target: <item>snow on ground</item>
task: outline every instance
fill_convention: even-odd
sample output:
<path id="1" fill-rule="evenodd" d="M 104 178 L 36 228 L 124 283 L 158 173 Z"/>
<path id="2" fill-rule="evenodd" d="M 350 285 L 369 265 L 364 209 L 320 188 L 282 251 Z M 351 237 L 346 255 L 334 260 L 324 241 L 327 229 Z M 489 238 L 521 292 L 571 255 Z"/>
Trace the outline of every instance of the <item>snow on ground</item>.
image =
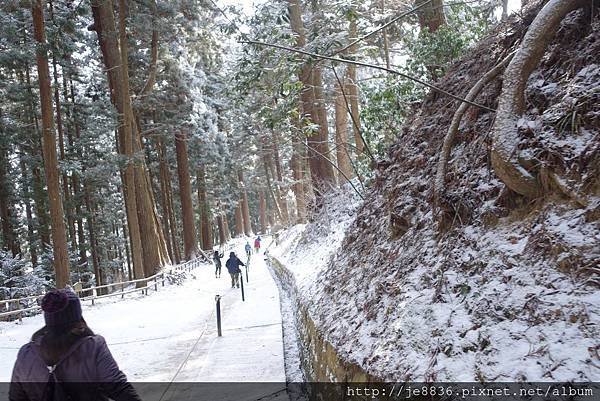
<path id="1" fill-rule="evenodd" d="M 224 265 L 231 248 L 245 262 L 244 240 L 235 240 L 226 248 L 221 278 L 215 278 L 213 265 L 205 264 L 187 274 L 188 279 L 180 286 L 159 287 L 158 293 L 150 291 L 148 296 L 130 295 L 125 301 L 117 297 L 98 301 L 95 306 L 83 304 L 84 317 L 92 330 L 105 337 L 113 355 L 130 381 L 161 382 L 285 382 L 281 320 L 278 291 L 261 254 L 253 254 L 249 270 L 249 282 L 245 284 L 246 301 L 242 302 L 240 289 L 232 289 L 229 275 Z M 0 322 L 0 382 L 9 381 L 18 350 L 43 323 L 42 315 L 24 318 L 22 323 Z M 223 337 L 217 337 L 215 311 L 215 294 L 221 295 Z"/>
<path id="2" fill-rule="evenodd" d="M 538 242 L 547 238 L 558 247 L 564 244 L 579 250 L 588 250 L 587 256 L 593 259 L 600 238 L 594 223 L 586 222 L 584 210 L 563 210 L 557 206 L 546 212 L 544 221 L 530 216 L 524 221 L 503 220 L 495 228 L 466 225 L 459 237 L 436 241 L 432 225 L 412 229 L 397 243 L 387 243 L 387 222 L 358 221 L 348 230 L 354 219 L 354 202 L 346 203 L 341 195 L 326 200 L 323 214 L 310 224 L 292 227 L 279 235 L 278 245 L 268 251 L 289 269 L 296 281 L 298 299 L 307 307 L 312 318 L 339 354 L 377 376 L 390 380 L 496 381 L 500 380 L 575 381 L 599 380 L 600 368 L 593 361 L 598 349 L 598 338 L 600 294 L 569 270 L 570 258 L 565 259 L 564 268 L 553 265 L 536 248 Z M 349 242 L 343 242 L 344 232 L 357 238 L 349 244 L 360 244 L 357 249 L 347 249 Z M 370 232 L 359 229 L 364 226 L 376 228 Z"/>
<path id="3" fill-rule="evenodd" d="M 308 224 L 300 224 L 292 227 L 280 234 L 276 246 L 269 247 L 269 253 L 274 256 L 288 268 L 294 275 L 299 290 L 301 294 L 309 290 L 320 272 L 325 268 L 330 258 L 339 248 L 345 235 L 346 230 L 354 219 L 356 209 L 359 205 L 359 197 L 346 185 L 343 189 L 333 191 L 327 195 L 322 208 L 313 218 L 314 221 Z M 309 297 L 308 293 L 304 294 Z"/>

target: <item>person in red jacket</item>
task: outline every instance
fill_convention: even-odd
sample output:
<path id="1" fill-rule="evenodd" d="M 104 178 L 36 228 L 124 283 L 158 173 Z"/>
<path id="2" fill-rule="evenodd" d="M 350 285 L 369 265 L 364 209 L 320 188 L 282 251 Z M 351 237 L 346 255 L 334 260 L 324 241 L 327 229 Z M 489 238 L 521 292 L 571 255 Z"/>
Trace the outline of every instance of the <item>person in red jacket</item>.
<path id="1" fill-rule="evenodd" d="M 255 253 L 258 253 L 260 250 L 261 243 L 261 239 L 259 235 L 255 240 L 254 243 Z"/>
<path id="2" fill-rule="evenodd" d="M 100 400 L 131 401 L 142 401 L 117 364 L 111 354 L 103 337 L 94 334 L 83 319 L 80 301 L 77 295 L 69 290 L 53 290 L 45 295 L 41 304 L 44 314 L 45 326 L 33 334 L 31 341 L 20 349 L 15 363 L 9 388 L 9 401 L 75 400 L 82 401 Z"/>

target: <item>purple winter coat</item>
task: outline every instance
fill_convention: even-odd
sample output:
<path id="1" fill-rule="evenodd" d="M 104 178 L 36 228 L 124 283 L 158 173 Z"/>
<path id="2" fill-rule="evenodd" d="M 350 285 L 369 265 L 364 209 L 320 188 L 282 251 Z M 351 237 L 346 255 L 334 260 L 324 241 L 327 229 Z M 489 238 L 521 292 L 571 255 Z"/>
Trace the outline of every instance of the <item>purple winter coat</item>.
<path id="1" fill-rule="evenodd" d="M 112 399 L 116 401 L 141 401 L 135 390 L 117 364 L 111 354 L 103 337 L 98 335 L 83 338 L 74 344 L 61 358 L 57 364 L 54 374 L 60 385 L 71 398 L 78 401 L 105 400 Z M 18 354 L 13 371 L 9 392 L 9 401 L 36 401 L 41 400 L 49 377 L 49 370 L 42 356 L 40 348 L 40 339 L 22 346 Z"/>

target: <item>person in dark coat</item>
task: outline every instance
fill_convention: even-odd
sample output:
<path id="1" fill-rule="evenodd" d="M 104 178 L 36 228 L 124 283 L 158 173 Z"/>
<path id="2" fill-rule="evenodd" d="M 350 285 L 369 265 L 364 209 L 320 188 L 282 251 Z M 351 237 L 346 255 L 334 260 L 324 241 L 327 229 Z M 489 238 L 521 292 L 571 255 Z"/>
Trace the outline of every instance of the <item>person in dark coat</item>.
<path id="1" fill-rule="evenodd" d="M 9 401 L 31 401 L 69 399 L 81 401 L 103 400 L 130 401 L 142 401 L 119 367 L 111 354 L 103 337 L 93 333 L 82 317 L 81 305 L 78 296 L 70 290 L 53 290 L 45 295 L 41 304 L 44 314 L 45 326 L 33 334 L 31 341 L 23 346 L 18 353 L 9 388 Z"/>
<path id="2" fill-rule="evenodd" d="M 216 250 L 215 250 L 213 255 L 213 259 L 215 264 L 216 269 L 215 272 L 215 276 L 216 278 L 220 277 L 222 265 L 221 260 L 224 256 L 224 254 L 223 253 L 219 254 L 220 253 Z"/>
<path id="3" fill-rule="evenodd" d="M 229 258 L 226 263 L 226 266 L 231 277 L 232 283 L 232 288 L 240 286 L 239 281 L 239 276 L 241 272 L 240 266 L 245 266 L 245 264 L 236 256 L 234 252 L 231 252 Z"/>

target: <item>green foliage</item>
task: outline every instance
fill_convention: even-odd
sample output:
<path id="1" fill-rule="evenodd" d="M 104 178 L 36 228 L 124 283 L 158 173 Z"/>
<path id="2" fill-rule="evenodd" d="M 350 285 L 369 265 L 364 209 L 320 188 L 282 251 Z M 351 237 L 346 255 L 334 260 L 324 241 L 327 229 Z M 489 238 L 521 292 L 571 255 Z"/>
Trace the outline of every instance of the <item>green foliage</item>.
<path id="1" fill-rule="evenodd" d="M 384 79 L 361 85 L 364 106 L 361 112 L 361 120 L 363 124 L 363 135 L 380 159 L 385 157 L 385 150 L 392 142 L 404 121 L 410 114 L 423 95 L 424 89 L 413 82 L 392 76 L 388 76 Z"/>
<path id="2" fill-rule="evenodd" d="M 404 51 L 402 55 L 403 62 L 397 69 L 408 74 L 427 81 L 435 81 L 443 77 L 448 67 L 467 53 L 468 49 L 486 34 L 492 22 L 490 7 L 486 2 L 467 4 L 455 4 L 445 8 L 447 24 L 442 26 L 433 33 L 426 30 L 419 30 L 414 25 L 403 24 L 402 46 Z M 422 98 L 427 94 L 428 90 L 422 86 L 406 79 L 387 76 L 382 79 L 369 81 L 361 86 L 363 97 L 361 116 L 365 126 L 365 136 L 380 157 L 384 157 L 384 151 L 393 141 L 398 131 L 408 116 L 413 113 Z"/>

